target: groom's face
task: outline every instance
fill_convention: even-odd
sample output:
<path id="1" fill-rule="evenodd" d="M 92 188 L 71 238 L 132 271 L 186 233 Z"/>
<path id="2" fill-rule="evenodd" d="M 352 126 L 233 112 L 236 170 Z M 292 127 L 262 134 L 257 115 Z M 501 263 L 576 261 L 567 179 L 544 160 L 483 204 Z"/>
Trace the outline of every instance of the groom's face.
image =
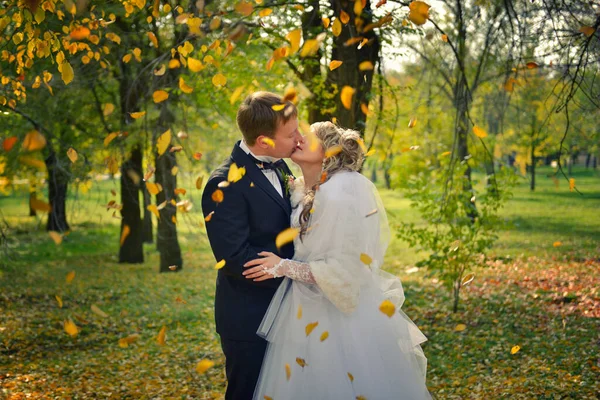
<path id="1" fill-rule="evenodd" d="M 266 155 L 278 158 L 289 158 L 296 149 L 296 145 L 303 140 L 298 128 L 298 118 L 292 117 L 286 123 L 280 122 L 273 138 L 274 147 L 269 147 Z"/>

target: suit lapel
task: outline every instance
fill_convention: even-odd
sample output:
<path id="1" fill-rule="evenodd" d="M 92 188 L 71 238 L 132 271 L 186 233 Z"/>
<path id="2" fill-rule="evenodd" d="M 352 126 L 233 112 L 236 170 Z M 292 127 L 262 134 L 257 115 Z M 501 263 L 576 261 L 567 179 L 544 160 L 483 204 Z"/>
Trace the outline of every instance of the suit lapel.
<path id="1" fill-rule="evenodd" d="M 258 167 L 239 146 L 239 142 L 237 142 L 233 150 L 231 157 L 233 161 L 239 166 L 244 166 L 246 169 L 246 176 L 258 187 L 266 193 L 289 214 L 291 213 L 291 207 L 289 197 L 284 194 L 284 198 L 279 194 L 272 184 Z M 281 189 L 285 191 L 285 187 Z"/>

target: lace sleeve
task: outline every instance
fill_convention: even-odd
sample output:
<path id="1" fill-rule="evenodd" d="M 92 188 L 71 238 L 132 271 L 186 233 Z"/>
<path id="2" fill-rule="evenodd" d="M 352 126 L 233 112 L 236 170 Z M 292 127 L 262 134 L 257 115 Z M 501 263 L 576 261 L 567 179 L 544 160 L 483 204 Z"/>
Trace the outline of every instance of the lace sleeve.
<path id="1" fill-rule="evenodd" d="M 274 267 L 265 271 L 277 278 L 285 276 L 291 279 L 302 282 L 307 283 L 315 284 L 316 282 L 311 270 L 309 263 L 304 263 L 288 259 L 281 259 Z"/>

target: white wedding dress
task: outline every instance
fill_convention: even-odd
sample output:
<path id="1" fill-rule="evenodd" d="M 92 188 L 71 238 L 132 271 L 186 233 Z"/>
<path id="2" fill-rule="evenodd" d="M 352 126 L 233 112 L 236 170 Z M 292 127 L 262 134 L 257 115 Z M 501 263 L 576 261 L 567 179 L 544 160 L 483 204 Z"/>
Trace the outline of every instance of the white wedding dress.
<path id="1" fill-rule="evenodd" d="M 389 239 L 389 229 L 385 212 L 375 187 L 368 179 L 356 172 L 338 172 L 322 185 L 316 193 L 310 227 L 302 240 L 295 238 L 295 260 L 284 260 L 277 268 L 277 275 L 286 276 L 274 297 L 257 333 L 269 342 L 254 395 L 256 400 L 336 400 L 340 399 L 397 400 L 431 399 L 425 383 L 427 361 L 420 345 L 427 340 L 418 328 L 400 309 L 404 299 L 402 285 L 397 277 L 380 270 Z M 304 185 L 300 177 L 293 186 L 292 205 L 297 206 L 292 214 L 292 226 L 298 227 Z M 390 317 L 379 310 L 380 305 L 386 299 L 395 305 L 397 311 Z"/>

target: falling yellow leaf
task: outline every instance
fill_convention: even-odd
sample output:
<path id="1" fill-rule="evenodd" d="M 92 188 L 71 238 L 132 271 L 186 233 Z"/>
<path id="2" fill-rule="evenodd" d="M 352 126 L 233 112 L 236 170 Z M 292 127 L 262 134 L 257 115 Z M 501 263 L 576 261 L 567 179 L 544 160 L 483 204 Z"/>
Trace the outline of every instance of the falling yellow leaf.
<path id="1" fill-rule="evenodd" d="M 103 107 L 103 115 L 106 116 L 107 116 L 113 113 L 115 109 L 115 108 L 114 104 L 110 103 L 106 103 Z"/>
<path id="2" fill-rule="evenodd" d="M 463 331 L 468 327 L 464 324 L 457 324 L 454 330 L 457 332 L 459 332 Z"/>
<path id="3" fill-rule="evenodd" d="M 341 34 L 342 28 L 342 24 L 340 20 L 336 18 L 333 23 L 332 26 L 332 32 L 335 37 L 337 37 Z"/>
<path id="4" fill-rule="evenodd" d="M 214 75 L 212 79 L 212 82 L 214 86 L 220 87 L 225 85 L 227 81 L 227 79 L 224 75 L 219 73 L 219 74 Z"/>
<path id="5" fill-rule="evenodd" d="M 58 304 L 59 308 L 62 308 L 63 306 L 63 302 L 60 296 L 56 295 L 55 294 L 55 298 Z"/>
<path id="6" fill-rule="evenodd" d="M 143 117 L 146 113 L 146 111 L 142 111 L 144 112 L 134 112 L 130 113 L 131 118 L 136 119 Z"/>
<path id="7" fill-rule="evenodd" d="M 340 96 L 341 97 L 341 101 L 343 105 L 347 110 L 351 109 L 352 103 L 352 99 L 356 91 L 355 89 L 349 86 L 344 86 L 342 89 Z"/>
<path id="8" fill-rule="evenodd" d="M 361 253 L 360 255 L 360 259 L 365 265 L 369 265 L 373 262 L 372 258 L 368 255 L 364 253 Z"/>
<path id="9" fill-rule="evenodd" d="M 222 190 L 218 189 L 214 191 L 211 196 L 212 200 L 217 203 L 221 203 L 224 199 L 224 194 Z"/>
<path id="10" fill-rule="evenodd" d="M 504 85 L 504 87 L 505 91 L 509 92 L 513 92 L 514 90 L 514 84 L 517 83 L 517 80 L 513 78 L 508 78 Z"/>
<path id="11" fill-rule="evenodd" d="M 131 54 L 127 54 L 122 57 L 122 61 L 126 64 L 130 62 L 132 58 L 132 55 Z"/>
<path id="12" fill-rule="evenodd" d="M 304 359 L 297 357 L 296 359 L 296 363 L 303 368 L 308 365 Z"/>
<path id="13" fill-rule="evenodd" d="M 289 381 L 291 377 L 291 369 L 290 365 L 286 363 L 285 365 L 286 379 Z"/>
<path id="14" fill-rule="evenodd" d="M 412 117 L 409 121 L 408 127 L 410 128 L 414 128 L 412 127 L 416 126 L 417 121 L 417 117 Z"/>
<path id="15" fill-rule="evenodd" d="M 244 176 L 246 171 L 245 167 L 238 167 L 236 163 L 232 163 L 228 172 L 228 176 L 227 180 L 230 182 L 234 183 L 240 180 Z"/>
<path id="16" fill-rule="evenodd" d="M 154 214 L 157 218 L 158 219 L 160 219 L 160 216 L 159 211 L 156 205 L 152 204 L 151 204 L 147 206 L 147 210 Z"/>
<path id="17" fill-rule="evenodd" d="M 364 61 L 359 64 L 359 70 L 362 71 L 373 70 L 374 68 L 374 66 L 372 62 L 370 61 Z"/>
<path id="18" fill-rule="evenodd" d="M 240 86 L 235 89 L 230 98 L 230 104 L 232 105 L 238 100 L 242 93 L 245 87 L 246 86 Z"/>
<path id="19" fill-rule="evenodd" d="M 591 36 L 595 33 L 595 28 L 593 27 L 587 26 L 583 26 L 581 27 L 580 27 L 579 31 L 585 35 L 586 37 L 590 37 Z"/>
<path id="20" fill-rule="evenodd" d="M 199 362 L 198 363 L 196 367 L 196 372 L 199 374 L 203 374 L 209 369 L 215 365 L 213 361 L 205 359 L 204 359 Z"/>
<path id="21" fill-rule="evenodd" d="M 284 230 L 278 234 L 275 241 L 277 249 L 278 248 L 279 249 L 286 244 L 291 242 L 297 237 L 299 233 L 299 229 L 297 228 L 291 227 Z"/>
<path id="22" fill-rule="evenodd" d="M 329 65 L 329 69 L 332 71 L 334 70 L 343 64 L 343 61 L 336 60 L 332 60 Z"/>
<path id="23" fill-rule="evenodd" d="M 97 315 L 103 318 L 107 318 L 110 316 L 107 314 L 94 304 L 92 304 L 91 307 L 91 311 Z"/>
<path id="24" fill-rule="evenodd" d="M 147 32 L 147 35 L 149 39 L 155 48 L 158 48 L 158 41 L 156 35 L 152 32 Z"/>
<path id="25" fill-rule="evenodd" d="M 237 12 L 245 16 L 249 16 L 253 11 L 253 7 L 252 3 L 242 0 L 236 4 L 235 9 Z"/>
<path id="26" fill-rule="evenodd" d="M 126 348 L 131 344 L 132 344 L 138 340 L 140 336 L 139 334 L 132 334 L 128 336 L 120 339 L 118 343 L 120 347 L 125 348 Z"/>
<path id="27" fill-rule="evenodd" d="M 352 374 L 348 372 L 347 374 L 351 382 L 355 381 L 354 380 L 354 378 Z"/>
<path id="28" fill-rule="evenodd" d="M 120 246 L 124 246 L 123 245 L 127 237 L 130 233 L 130 228 L 128 225 L 124 225 L 123 228 L 121 235 L 120 242 Z"/>
<path id="29" fill-rule="evenodd" d="M 146 181 L 146 187 L 148 191 L 151 195 L 157 195 L 162 189 L 162 187 L 155 183 Z"/>
<path id="30" fill-rule="evenodd" d="M 461 282 L 461 286 L 464 286 L 470 284 L 474 279 L 474 275 L 475 274 L 471 273 L 463 277 L 462 281 Z"/>
<path id="31" fill-rule="evenodd" d="M 156 103 L 160 103 L 168 99 L 169 95 L 166 91 L 162 90 L 156 90 L 153 94 L 153 101 Z"/>
<path id="32" fill-rule="evenodd" d="M 204 176 L 201 176 L 197 178 L 196 183 L 196 185 L 195 183 L 197 189 L 200 190 L 202 188 L 203 180 Z"/>
<path id="33" fill-rule="evenodd" d="M 179 87 L 184 93 L 188 94 L 193 92 L 193 88 L 187 85 L 184 80 L 183 77 L 180 77 L 179 80 Z"/>
<path id="34" fill-rule="evenodd" d="M 79 26 L 75 28 L 70 32 L 70 37 L 74 40 L 80 41 L 85 39 L 90 36 L 91 32 L 89 28 L 83 26 Z"/>
<path id="35" fill-rule="evenodd" d="M 11 150 L 17 142 L 18 140 L 18 138 L 14 136 L 13 137 L 9 137 L 3 140 L 3 148 L 5 152 L 7 152 Z"/>
<path id="36" fill-rule="evenodd" d="M 64 321 L 64 331 L 72 337 L 78 336 L 79 330 L 75 323 L 71 320 L 70 319 Z"/>
<path id="37" fill-rule="evenodd" d="M 305 41 L 300 54 L 301 57 L 307 57 L 315 55 L 318 51 L 320 47 L 320 41 L 316 39 L 309 39 Z"/>
<path id="38" fill-rule="evenodd" d="M 190 70 L 191 71 L 196 73 L 202 71 L 205 67 L 201 61 L 191 57 L 187 57 L 187 65 Z"/>
<path id="39" fill-rule="evenodd" d="M 535 62 L 528 62 L 526 65 L 527 68 L 530 69 L 535 69 L 539 67 L 539 65 Z"/>
<path id="40" fill-rule="evenodd" d="M 386 299 L 380 304 L 379 309 L 380 311 L 386 315 L 391 318 L 395 313 L 396 309 L 395 305 L 390 301 Z"/>
<path id="41" fill-rule="evenodd" d="M 419 26 L 425 24 L 429 17 L 429 12 L 430 6 L 424 2 L 416 0 L 410 3 L 409 6 L 409 12 L 408 19 L 415 24 Z"/>
<path id="42" fill-rule="evenodd" d="M 273 400 L 273 398 L 269 396 L 265 395 L 264 394 L 263 400 Z"/>
<path id="43" fill-rule="evenodd" d="M 441 37 L 442 41 L 446 43 L 448 42 L 448 36 L 446 34 L 442 34 Z"/>
<path id="44" fill-rule="evenodd" d="M 513 355 L 515 354 L 520 350 L 520 346 L 517 345 L 512 347 L 510 352 L 512 356 Z"/>
<path id="45" fill-rule="evenodd" d="M 73 80 L 74 76 L 74 72 L 72 67 L 69 63 L 68 61 L 64 60 L 61 65 L 61 77 L 65 84 L 66 85 L 67 85 Z"/>
<path id="46" fill-rule="evenodd" d="M 363 114 L 368 116 L 370 113 L 370 112 L 367 105 L 365 103 L 361 103 L 360 108 L 361 106 L 361 112 L 362 110 Z"/>
<path id="47" fill-rule="evenodd" d="M 216 263 L 215 267 L 213 268 L 217 270 L 218 270 L 224 267 L 226 263 L 225 259 L 222 260 Z"/>
<path id="48" fill-rule="evenodd" d="M 159 136 L 157 140 L 156 146 L 158 155 L 160 156 L 164 154 L 170 144 L 172 135 L 170 129 L 168 129 L 168 130 Z"/>
<path id="49" fill-rule="evenodd" d="M 66 276 L 66 283 L 71 283 L 75 277 L 76 275 L 75 271 L 70 271 Z"/>
<path id="50" fill-rule="evenodd" d="M 317 322 L 314 322 L 307 324 L 305 328 L 305 331 L 307 338 L 313 330 L 317 327 L 319 323 Z"/>
<path id="51" fill-rule="evenodd" d="M 275 144 L 273 140 L 271 138 L 265 137 L 262 140 L 263 143 L 271 147 L 271 148 L 275 148 Z"/>
<path id="52" fill-rule="evenodd" d="M 259 12 L 259 16 L 262 18 L 269 16 L 272 12 L 273 10 L 269 8 L 265 8 L 267 9 L 263 9 Z"/>
<path id="53" fill-rule="evenodd" d="M 73 148 L 69 148 L 67 151 L 67 155 L 73 164 L 74 163 L 76 162 L 78 158 L 78 154 L 77 153 Z"/>
<path id="54" fill-rule="evenodd" d="M 447 151 L 440 154 L 442 155 L 440 156 L 444 157 L 449 155 L 452 153 L 449 151 Z"/>
<path id="55" fill-rule="evenodd" d="M 342 151 L 342 147 L 339 145 L 334 145 L 326 150 L 325 153 L 325 158 L 329 158 L 334 156 L 338 154 Z"/>
<path id="56" fill-rule="evenodd" d="M 26 135 L 22 145 L 23 149 L 27 151 L 34 151 L 43 149 L 46 145 L 47 142 L 45 138 L 39 131 L 35 130 L 30 130 Z"/>
<path id="57" fill-rule="evenodd" d="M 278 105 L 273 105 L 272 108 L 274 111 L 279 111 L 283 110 L 286 106 L 286 104 L 276 104 Z"/>
<path id="58" fill-rule="evenodd" d="M 350 16 L 343 10 L 341 10 L 340 15 L 340 19 L 343 24 L 347 24 L 350 20 Z"/>
<path id="59" fill-rule="evenodd" d="M 166 344 L 166 326 L 162 326 L 162 327 L 157 337 L 157 343 L 161 346 L 167 345 Z"/>
<path id="60" fill-rule="evenodd" d="M 321 335 L 320 337 L 320 341 L 322 342 L 326 340 L 329 336 L 329 332 L 328 331 L 324 331 Z"/>
<path id="61" fill-rule="evenodd" d="M 158 68 L 154 69 L 153 72 L 155 76 L 162 76 L 165 74 L 166 70 L 166 66 L 163 64 Z"/>
<path id="62" fill-rule="evenodd" d="M 330 23 L 330 18 L 326 17 L 323 17 L 322 20 L 323 25 L 326 30 L 329 27 Z"/>
<path id="63" fill-rule="evenodd" d="M 288 33 L 285 37 L 288 42 L 290 42 L 291 46 L 291 54 L 295 54 L 299 49 L 300 47 L 300 43 L 302 39 L 302 29 L 299 28 L 292 31 Z"/>
<path id="64" fill-rule="evenodd" d="M 56 245 L 60 245 L 62 243 L 63 237 L 59 232 L 53 231 L 48 231 L 49 235 Z"/>
<path id="65" fill-rule="evenodd" d="M 558 247 L 562 246 L 562 242 L 558 241 L 557 241 L 553 243 L 553 247 Z"/>
<path id="66" fill-rule="evenodd" d="M 484 138 L 487 137 L 487 132 L 483 129 L 476 125 L 473 127 L 473 131 L 476 136 L 480 138 Z"/>
<path id="67" fill-rule="evenodd" d="M 574 191 L 575 187 L 575 180 L 574 178 L 570 178 L 569 181 L 569 188 L 571 192 Z"/>
<path id="68" fill-rule="evenodd" d="M 297 313 L 297 319 L 301 320 L 300 319 L 302 318 L 302 312 L 303 314 L 302 307 L 303 306 L 299 305 Z"/>
<path id="69" fill-rule="evenodd" d="M 120 134 L 116 133 L 118 132 L 115 132 L 108 134 L 104 140 L 104 145 L 105 147 Z"/>

